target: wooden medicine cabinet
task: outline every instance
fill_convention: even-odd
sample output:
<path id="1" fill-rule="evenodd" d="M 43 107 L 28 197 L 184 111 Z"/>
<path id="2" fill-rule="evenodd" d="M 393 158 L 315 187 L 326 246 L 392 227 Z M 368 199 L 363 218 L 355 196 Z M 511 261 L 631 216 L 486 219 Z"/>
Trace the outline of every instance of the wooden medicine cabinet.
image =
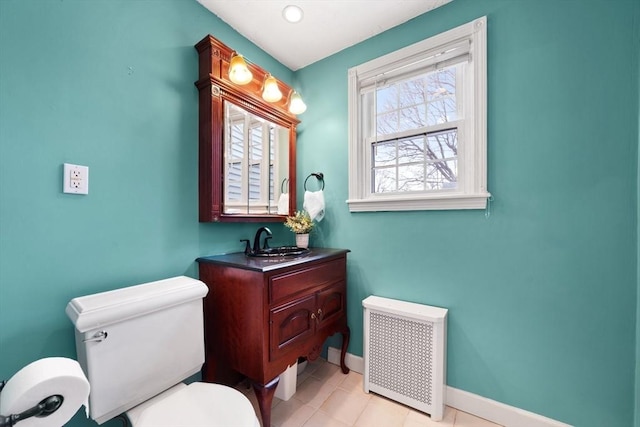
<path id="1" fill-rule="evenodd" d="M 295 115 L 288 111 L 288 105 L 293 89 L 279 80 L 275 80 L 283 95 L 278 102 L 267 102 L 261 96 L 265 80 L 271 74 L 251 62 L 246 64 L 254 77 L 249 83 L 242 85 L 232 82 L 229 77 L 230 60 L 236 52 L 209 34 L 195 45 L 199 58 L 199 75 L 195 84 L 199 92 L 199 222 L 282 222 L 296 210 L 296 127 L 299 122 Z M 288 202 L 280 197 L 284 193 L 288 193 Z"/>

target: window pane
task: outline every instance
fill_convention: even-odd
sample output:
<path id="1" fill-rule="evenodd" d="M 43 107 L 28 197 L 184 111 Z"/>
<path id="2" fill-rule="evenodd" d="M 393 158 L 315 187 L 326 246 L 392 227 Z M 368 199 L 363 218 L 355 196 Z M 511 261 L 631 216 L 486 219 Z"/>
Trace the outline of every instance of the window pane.
<path id="1" fill-rule="evenodd" d="M 372 192 L 376 193 L 395 192 L 397 187 L 396 186 L 396 168 L 386 168 L 384 169 L 374 169 L 372 183 L 373 187 Z"/>
<path id="2" fill-rule="evenodd" d="M 444 189 L 453 189 L 457 188 L 457 160 L 452 160 L 447 162 L 438 162 L 427 165 L 427 177 L 426 181 L 427 189 L 435 190 Z"/>
<path id="3" fill-rule="evenodd" d="M 420 129 L 461 119 L 461 115 L 458 109 L 458 101 L 456 97 L 456 79 L 458 67 L 464 67 L 464 62 L 444 69 L 426 73 L 395 82 L 388 86 L 376 88 L 376 106 L 375 113 L 370 109 L 366 110 L 370 114 L 375 114 L 375 124 L 377 136 L 382 138 L 386 135 Z M 373 97 L 368 93 L 363 96 L 366 105 L 373 102 Z M 365 121 L 366 129 L 370 128 Z"/>
<path id="4" fill-rule="evenodd" d="M 403 131 L 421 128 L 425 127 L 427 125 L 426 114 L 426 104 L 419 104 L 399 110 L 400 116 L 399 120 L 398 131 Z"/>
<path id="5" fill-rule="evenodd" d="M 431 126 L 456 120 L 458 120 L 457 108 L 455 99 L 448 97 L 428 103 L 427 125 Z"/>
<path id="6" fill-rule="evenodd" d="M 376 93 L 377 101 L 377 113 L 379 114 L 387 111 L 394 110 L 398 108 L 397 89 L 395 86 L 390 86 L 386 87 L 377 89 Z"/>
<path id="7" fill-rule="evenodd" d="M 373 158 L 375 167 L 395 165 L 397 157 L 397 150 L 395 140 L 390 142 L 386 142 L 373 144 Z"/>
<path id="8" fill-rule="evenodd" d="M 376 124 L 377 130 L 378 135 L 389 135 L 387 134 L 395 133 L 399 131 L 398 117 L 398 113 L 395 109 L 394 111 L 378 115 Z"/>
<path id="9" fill-rule="evenodd" d="M 373 144 L 372 191 L 376 193 L 391 192 L 425 191 L 457 188 L 457 128 L 435 133 L 418 135 L 412 137 L 381 142 Z"/>
<path id="10" fill-rule="evenodd" d="M 430 101 L 441 98 L 445 96 L 455 96 L 456 90 L 456 67 L 460 67 L 464 64 L 458 64 L 458 65 L 434 72 L 427 76 L 427 100 Z"/>
<path id="11" fill-rule="evenodd" d="M 398 180 L 398 191 L 420 191 L 424 190 L 424 164 L 411 165 L 399 167 L 398 172 L 399 177 Z"/>
<path id="12" fill-rule="evenodd" d="M 399 98 L 399 108 L 420 104 L 424 104 L 425 100 L 425 74 L 416 78 L 397 83 Z"/>
<path id="13" fill-rule="evenodd" d="M 427 135 L 427 155 L 429 159 L 446 159 L 454 157 L 457 155 L 457 129 L 448 130 L 448 131 Z"/>
<path id="14" fill-rule="evenodd" d="M 419 162 L 423 163 L 425 158 L 424 155 L 424 136 L 419 136 L 414 138 L 402 140 L 398 142 L 398 163 L 412 163 Z"/>

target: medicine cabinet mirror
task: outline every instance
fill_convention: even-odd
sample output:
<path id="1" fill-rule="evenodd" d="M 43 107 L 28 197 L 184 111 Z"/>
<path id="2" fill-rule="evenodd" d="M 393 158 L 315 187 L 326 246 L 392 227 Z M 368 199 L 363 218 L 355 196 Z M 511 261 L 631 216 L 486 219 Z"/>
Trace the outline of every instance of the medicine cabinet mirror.
<path id="1" fill-rule="evenodd" d="M 247 64 L 254 77 L 248 84 L 240 85 L 233 83 L 229 78 L 229 64 L 232 56 L 237 53 L 210 35 L 195 45 L 199 56 L 199 77 L 196 83 L 199 93 L 199 218 L 201 222 L 281 222 L 296 209 L 296 127 L 299 121 L 287 108 L 292 89 L 281 81 L 276 82 L 283 96 L 278 102 L 267 102 L 261 98 L 264 81 L 271 74 L 252 63 Z"/>

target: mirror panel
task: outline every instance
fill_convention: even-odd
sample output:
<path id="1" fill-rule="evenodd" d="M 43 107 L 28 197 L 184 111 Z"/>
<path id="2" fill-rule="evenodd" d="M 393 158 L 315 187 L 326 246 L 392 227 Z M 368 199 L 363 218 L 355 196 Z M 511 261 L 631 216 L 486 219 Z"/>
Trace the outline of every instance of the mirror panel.
<path id="1" fill-rule="evenodd" d="M 264 119 L 226 100 L 224 106 L 225 127 L 224 132 L 224 192 L 225 197 L 224 214 L 289 215 L 289 206 L 279 208 L 279 202 L 284 193 L 288 193 L 289 171 L 289 134 L 288 129 Z"/>
<path id="2" fill-rule="evenodd" d="M 195 45 L 199 58 L 199 79 L 195 84 L 199 91 L 199 218 L 201 222 L 283 222 L 285 217 L 294 213 L 296 206 L 296 127 L 300 120 L 287 110 L 292 88 L 277 79 L 277 85 L 284 96 L 281 100 L 271 103 L 264 101 L 261 96 L 264 81 L 269 73 L 252 63 L 247 64 L 253 75 L 253 81 L 241 86 L 230 81 L 228 72 L 230 59 L 234 51 L 210 35 Z"/>

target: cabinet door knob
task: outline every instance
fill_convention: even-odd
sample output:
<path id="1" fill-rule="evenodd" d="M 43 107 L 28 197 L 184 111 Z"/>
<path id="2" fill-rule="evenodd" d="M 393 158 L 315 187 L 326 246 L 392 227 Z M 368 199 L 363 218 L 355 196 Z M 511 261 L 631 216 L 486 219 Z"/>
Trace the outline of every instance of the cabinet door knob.
<path id="1" fill-rule="evenodd" d="M 322 309 L 319 308 L 318 311 L 318 319 L 321 320 L 322 320 L 322 318 L 323 314 Z"/>

